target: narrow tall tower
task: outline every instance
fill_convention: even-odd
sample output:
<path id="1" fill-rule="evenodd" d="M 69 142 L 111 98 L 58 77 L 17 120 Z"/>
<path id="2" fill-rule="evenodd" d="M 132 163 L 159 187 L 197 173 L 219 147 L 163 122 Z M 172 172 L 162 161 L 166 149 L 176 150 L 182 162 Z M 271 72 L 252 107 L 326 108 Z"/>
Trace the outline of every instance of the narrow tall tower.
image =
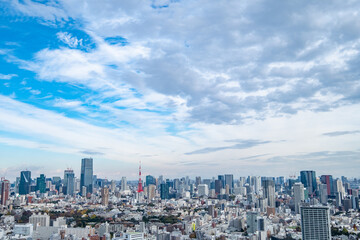
<path id="1" fill-rule="evenodd" d="M 142 182 L 141 177 L 141 160 L 139 163 L 139 175 L 138 190 L 137 191 L 138 193 L 143 192 Z"/>

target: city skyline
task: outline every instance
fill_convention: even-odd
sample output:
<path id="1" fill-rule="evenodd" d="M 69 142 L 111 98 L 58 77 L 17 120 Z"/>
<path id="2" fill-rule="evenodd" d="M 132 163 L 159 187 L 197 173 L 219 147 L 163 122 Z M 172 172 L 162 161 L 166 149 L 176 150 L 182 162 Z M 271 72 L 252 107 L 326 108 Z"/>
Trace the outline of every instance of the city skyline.
<path id="1" fill-rule="evenodd" d="M 186 176 L 196 177 L 200 171 L 206 176 L 229 173 L 235 176 L 289 176 L 304 170 L 315 170 L 318 175 L 359 177 L 360 151 L 358 143 L 360 139 L 360 87 L 359 83 L 360 35 L 356 24 L 360 19 L 357 9 L 360 3 L 329 2 L 319 3 L 290 2 L 282 3 L 255 1 L 248 2 L 168 1 L 110 1 L 106 4 L 84 1 L 0 1 L 1 16 L 0 23 L 0 176 L 12 180 L 28 168 L 36 178 L 43 172 L 47 176 L 63 176 L 65 168 L 73 169 L 76 177 L 80 177 L 79 159 L 94 158 L 94 174 L 101 178 L 119 179 L 123 176 L 136 180 L 138 176 L 138 161 L 143 162 L 143 175 Z"/>

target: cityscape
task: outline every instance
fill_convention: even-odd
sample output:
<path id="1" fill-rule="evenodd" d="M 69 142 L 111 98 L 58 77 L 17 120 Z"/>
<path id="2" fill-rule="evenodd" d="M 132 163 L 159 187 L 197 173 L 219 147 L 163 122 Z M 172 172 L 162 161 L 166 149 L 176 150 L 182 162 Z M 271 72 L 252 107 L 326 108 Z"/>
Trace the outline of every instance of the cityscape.
<path id="1" fill-rule="evenodd" d="M 297 240 L 360 240 L 360 1 L 242 0 L 0 0 L 0 240 Z"/>
<path id="2" fill-rule="evenodd" d="M 34 177 L 29 170 L 22 170 L 14 183 L 2 178 L 1 185 L 1 196 L 0 239 L 128 239 L 157 239 L 161 240 L 174 239 L 252 239 L 256 240 L 279 239 L 360 239 L 360 222 L 359 193 L 360 179 L 349 179 L 344 176 L 336 178 L 331 175 L 317 176 L 314 170 L 302 170 L 299 176 L 293 178 L 256 176 L 235 176 L 231 174 L 223 174 L 207 179 L 197 176 L 194 180 L 187 176 L 171 179 L 149 175 L 142 177 L 139 164 L 138 181 L 129 181 L 125 176 L 114 180 L 97 178 L 93 164 L 96 159 L 84 157 L 81 161 L 81 171 L 78 175 L 71 169 L 64 170 L 64 175 L 48 177 L 44 174 Z"/>

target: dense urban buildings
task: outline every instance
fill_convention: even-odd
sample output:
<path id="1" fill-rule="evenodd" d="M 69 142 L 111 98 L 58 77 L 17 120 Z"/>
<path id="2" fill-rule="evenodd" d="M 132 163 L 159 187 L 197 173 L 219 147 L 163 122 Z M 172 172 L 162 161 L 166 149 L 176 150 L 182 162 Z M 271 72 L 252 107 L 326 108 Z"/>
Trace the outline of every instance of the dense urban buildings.
<path id="1" fill-rule="evenodd" d="M 72 169 L 66 169 L 62 178 L 58 176 L 47 178 L 44 173 L 32 179 L 30 171 L 22 171 L 19 178 L 13 182 L 3 179 L 1 185 L 0 239 L 92 239 L 154 239 L 158 240 L 167 239 L 207 239 L 211 240 L 224 239 L 247 239 L 251 240 L 282 239 L 322 240 L 335 239 L 355 239 L 360 236 L 359 188 L 360 180 L 324 175 L 317 177 L 314 170 L 301 171 L 298 177 L 240 176 L 225 174 L 210 178 L 197 176 L 193 179 L 187 176 L 175 178 L 147 175 L 143 187 L 141 177 L 137 180 L 128 181 L 124 176 L 112 180 L 99 178 L 93 173 L 93 158 L 83 158 L 81 162 L 80 180 Z M 138 191 L 141 184 L 142 191 Z"/>

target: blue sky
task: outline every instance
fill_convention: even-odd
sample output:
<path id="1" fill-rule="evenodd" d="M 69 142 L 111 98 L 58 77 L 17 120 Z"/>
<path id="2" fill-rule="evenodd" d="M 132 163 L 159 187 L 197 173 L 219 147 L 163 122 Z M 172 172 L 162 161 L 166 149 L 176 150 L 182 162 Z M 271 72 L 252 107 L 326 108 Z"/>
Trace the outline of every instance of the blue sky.
<path id="1" fill-rule="evenodd" d="M 293 1 L 289 2 L 270 1 L 140 0 L 125 1 L 39 0 L 2 0 L 0 4 L 1 13 L 0 22 L 0 175 L 13 179 L 24 168 L 32 170 L 34 176 L 44 172 L 49 176 L 61 175 L 68 166 L 79 172 L 81 158 L 92 156 L 95 160 L 95 172 L 100 177 L 119 179 L 122 175 L 136 180 L 138 161 L 142 160 L 144 174 L 172 176 L 199 175 L 207 177 L 223 173 L 232 173 L 237 176 L 252 175 L 291 175 L 305 169 L 314 169 L 320 174 L 347 175 L 357 178 L 360 165 L 360 102 L 359 62 L 360 58 L 359 3 L 350 1 L 314 2 Z"/>

